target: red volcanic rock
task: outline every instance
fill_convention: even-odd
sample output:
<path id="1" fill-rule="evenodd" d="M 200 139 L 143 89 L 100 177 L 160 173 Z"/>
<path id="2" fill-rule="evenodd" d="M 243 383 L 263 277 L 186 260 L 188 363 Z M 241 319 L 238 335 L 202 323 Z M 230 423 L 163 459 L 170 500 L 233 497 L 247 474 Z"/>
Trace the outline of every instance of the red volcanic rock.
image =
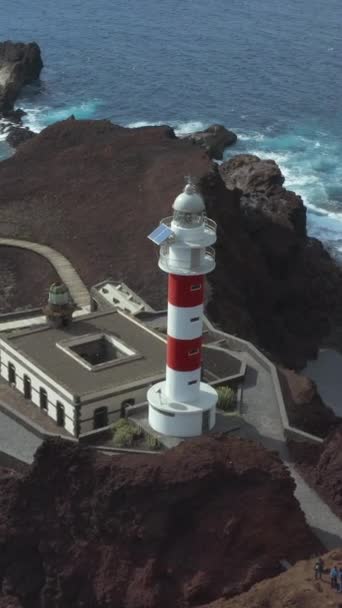
<path id="1" fill-rule="evenodd" d="M 223 125 L 215 124 L 209 126 L 206 130 L 197 132 L 184 136 L 184 139 L 187 139 L 193 143 L 200 145 L 207 153 L 210 158 L 218 159 L 222 159 L 224 150 L 225 148 L 234 144 L 237 140 L 236 134 L 231 131 L 226 129 Z"/>
<path id="2" fill-rule="evenodd" d="M 178 608 L 198 605 L 248 588 L 255 582 L 280 572 L 279 560 L 286 559 L 291 562 L 311 555 L 322 548 L 309 529 L 293 495 L 294 482 L 276 454 L 267 451 L 257 444 L 235 438 L 204 437 L 185 443 L 163 455 L 108 457 L 60 440 L 48 441 L 38 450 L 32 470 L 10 486 L 0 476 L 0 577 L 3 594 L 15 595 L 27 608 L 36 606 L 98 608 L 108 606 L 118 608 Z"/>
<path id="3" fill-rule="evenodd" d="M 334 313 L 341 299 L 341 273 L 319 242 L 305 237 L 305 210 L 299 197 L 282 189 L 276 195 L 275 185 L 265 204 L 244 203 L 248 196 L 226 188 L 217 167 L 200 147 L 176 138 L 170 127 L 149 127 L 128 130 L 105 121 L 88 121 L 68 120 L 51 126 L 18 148 L 14 156 L 0 163 L 0 182 L 1 236 L 15 237 L 45 243 L 60 251 L 70 259 L 88 286 L 110 277 L 124 281 L 157 309 L 166 308 L 166 276 L 158 269 L 156 248 L 146 237 L 162 218 L 170 215 L 174 199 L 184 186 L 184 175 L 190 174 L 198 178 L 206 203 L 208 215 L 218 222 L 217 267 L 209 276 L 211 298 L 207 308 L 210 316 L 221 328 L 257 343 L 288 367 L 302 367 L 307 359 L 313 357 L 322 338 L 329 332 Z M 29 279 L 23 276 L 20 283 L 27 281 L 24 292 L 30 288 Z M 259 192 L 252 197 L 265 196 Z"/>
<path id="4" fill-rule="evenodd" d="M 264 160 L 254 155 L 246 154 L 239 154 L 224 162 L 220 167 L 220 172 L 224 180 L 227 187 L 231 190 L 237 188 L 244 193 L 258 192 L 267 193 L 271 192 L 276 186 L 282 186 L 284 182 L 284 178 L 278 166 L 274 160 Z"/>
<path id="5" fill-rule="evenodd" d="M 23 309 L 29 306 L 34 308 L 44 306 L 48 299 L 48 293 L 49 285 L 57 280 L 58 276 L 53 268 L 46 259 L 33 252 L 17 248 L 3 246 L 1 250 L 0 283 L 0 313 L 9 313 L 16 309 Z"/>
<path id="6" fill-rule="evenodd" d="M 335 589 L 330 587 L 329 573 L 332 566 L 341 567 L 342 552 L 339 548 L 322 556 L 324 564 L 324 572 L 321 580 L 315 580 L 314 573 L 314 568 L 317 556 L 310 560 L 299 562 L 277 577 L 257 583 L 247 592 L 228 600 L 222 599 L 206 605 L 200 608 L 342 608 L 342 603 Z"/>
<path id="7" fill-rule="evenodd" d="M 278 368 L 278 372 L 290 424 L 307 432 L 320 437 L 326 437 L 338 424 L 340 420 L 329 407 L 324 404 L 317 390 L 316 384 L 309 378 L 305 376 L 297 374 L 293 370 Z"/>

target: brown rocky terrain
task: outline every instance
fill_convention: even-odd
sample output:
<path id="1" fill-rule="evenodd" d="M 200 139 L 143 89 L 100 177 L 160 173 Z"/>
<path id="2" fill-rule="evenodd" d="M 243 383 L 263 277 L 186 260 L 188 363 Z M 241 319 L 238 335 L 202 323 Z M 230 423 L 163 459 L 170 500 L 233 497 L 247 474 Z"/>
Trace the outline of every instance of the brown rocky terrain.
<path id="1" fill-rule="evenodd" d="M 218 222 L 217 267 L 209 276 L 211 298 L 208 309 L 211 318 L 224 329 L 253 341 L 268 351 L 288 367 L 299 367 L 314 354 L 323 336 L 329 332 L 341 290 L 341 272 L 319 242 L 305 237 L 305 209 L 299 197 L 282 190 L 273 196 L 269 210 L 266 201 L 253 219 L 248 216 L 240 191 L 226 189 L 217 167 L 200 147 L 176 138 L 170 127 L 121 128 L 106 121 L 87 121 L 69 120 L 48 127 L 35 138 L 21 145 L 14 156 L 0 163 L 0 183 L 1 235 L 22 238 L 48 244 L 60 251 L 71 260 L 88 286 L 110 276 L 117 280 L 123 280 L 156 308 L 164 308 L 166 301 L 166 278 L 156 265 L 157 250 L 146 237 L 162 218 L 171 214 L 171 204 L 184 185 L 184 175 L 190 174 L 198 178 L 206 202 L 208 215 Z"/>
<path id="2" fill-rule="evenodd" d="M 342 519 L 342 424 L 326 438 L 322 444 L 318 446 L 304 443 L 290 442 L 289 447 L 293 458 L 302 474 L 307 481 L 320 495 L 337 515 Z"/>
<path id="3" fill-rule="evenodd" d="M 256 582 L 281 572 L 280 560 L 285 559 L 292 563 L 317 553 L 322 548 L 308 527 L 293 493 L 294 482 L 276 454 L 250 441 L 214 436 L 189 441 L 162 455 L 109 457 L 61 440 L 51 440 L 40 446 L 31 470 L 23 476 L 3 471 L 0 477 L 0 585 L 3 602 L 8 595 L 26 608 L 161 608 L 185 608 L 233 595 L 248 589 Z"/>
<path id="4" fill-rule="evenodd" d="M 342 566 L 342 550 L 335 550 L 322 556 L 324 563 L 324 572 L 321 580 L 317 581 L 314 578 L 314 565 L 316 560 L 301 561 L 287 571 L 277 577 L 256 584 L 249 591 L 229 600 L 220 600 L 201 607 L 204 608 L 342 608 L 342 602 L 341 595 L 334 590 L 330 588 L 329 570 L 333 566 Z"/>
<path id="5" fill-rule="evenodd" d="M 31 307 L 40 307 L 46 303 L 48 296 L 48 289 L 50 284 L 58 279 L 56 273 L 49 263 L 41 256 L 35 253 L 25 250 L 17 248 L 1 246 L 0 285 L 0 313 L 6 313 Z"/>
<path id="6" fill-rule="evenodd" d="M 309 378 L 288 369 L 278 368 L 278 374 L 290 425 L 322 438 L 327 436 L 342 420 L 335 415 L 333 411 L 325 405 L 318 392 L 316 384 Z"/>

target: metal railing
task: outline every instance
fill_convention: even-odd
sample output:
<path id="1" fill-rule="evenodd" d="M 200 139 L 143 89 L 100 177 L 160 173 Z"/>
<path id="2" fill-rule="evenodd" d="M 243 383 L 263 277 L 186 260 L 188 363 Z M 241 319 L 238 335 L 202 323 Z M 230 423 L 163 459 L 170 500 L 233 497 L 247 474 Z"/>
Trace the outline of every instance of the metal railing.
<path id="1" fill-rule="evenodd" d="M 215 249 L 212 247 L 206 247 L 204 257 L 198 262 L 192 262 L 190 257 L 188 263 L 185 263 L 181 261 L 171 260 L 169 258 L 169 251 L 170 245 L 167 243 L 163 243 L 160 248 L 160 258 L 168 267 L 173 268 L 178 268 L 182 267 L 184 270 L 188 270 L 193 271 L 200 270 L 208 259 L 209 258 L 215 261 L 216 255 Z"/>
<path id="2" fill-rule="evenodd" d="M 217 223 L 213 220 L 212 219 L 207 217 L 208 216 L 203 216 L 202 221 L 200 224 L 193 224 L 196 225 L 200 225 L 204 224 L 205 228 L 212 231 L 216 233 L 217 231 Z M 165 218 L 163 218 L 160 222 L 160 224 L 164 224 L 169 227 L 171 226 L 171 222 L 174 220 L 174 216 L 169 216 Z"/>

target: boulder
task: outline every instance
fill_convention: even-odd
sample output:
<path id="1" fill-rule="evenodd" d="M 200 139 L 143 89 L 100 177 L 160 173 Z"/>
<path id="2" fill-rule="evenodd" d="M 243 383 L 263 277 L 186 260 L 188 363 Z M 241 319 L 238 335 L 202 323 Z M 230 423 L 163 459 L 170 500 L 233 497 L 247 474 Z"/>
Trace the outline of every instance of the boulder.
<path id="1" fill-rule="evenodd" d="M 185 136 L 184 139 L 187 139 L 192 142 L 199 145 L 204 148 L 210 158 L 222 159 L 224 150 L 225 148 L 234 144 L 237 140 L 237 135 L 231 131 L 226 129 L 223 125 L 213 124 L 203 131 L 196 132 Z"/>
<path id="2" fill-rule="evenodd" d="M 0 114 L 6 115 L 12 113 L 14 104 L 23 86 L 30 83 L 39 77 L 43 65 L 40 48 L 35 42 L 27 44 L 21 43 L 16 43 L 9 41 L 0 43 Z"/>
<path id="3" fill-rule="evenodd" d="M 244 194 L 254 192 L 270 193 L 273 188 L 283 185 L 285 179 L 280 170 L 277 164 L 274 160 L 268 160 L 261 159 L 257 156 L 248 154 L 239 154 L 224 162 L 220 167 L 220 173 L 228 189 L 239 188 Z"/>

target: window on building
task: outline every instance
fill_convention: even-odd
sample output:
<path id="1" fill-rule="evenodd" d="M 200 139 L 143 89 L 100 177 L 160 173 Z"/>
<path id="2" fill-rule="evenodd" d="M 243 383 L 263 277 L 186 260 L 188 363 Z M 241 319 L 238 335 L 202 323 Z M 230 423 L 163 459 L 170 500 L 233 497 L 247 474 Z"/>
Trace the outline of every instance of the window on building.
<path id="1" fill-rule="evenodd" d="M 108 426 L 108 408 L 106 407 L 101 407 L 94 410 L 94 429 L 97 429 Z"/>
<path id="2" fill-rule="evenodd" d="M 30 400 L 31 400 L 32 394 L 31 380 L 30 379 L 27 375 L 24 375 L 24 380 L 23 378 L 24 386 L 24 395 L 25 399 Z"/>
<path id="3" fill-rule="evenodd" d="M 121 404 L 120 411 L 120 417 L 124 418 L 125 416 L 125 411 L 127 407 L 132 406 L 135 404 L 135 399 L 131 398 L 132 399 L 128 399 L 124 400 Z"/>
<path id="4" fill-rule="evenodd" d="M 200 317 L 194 317 L 189 320 L 192 322 L 196 322 L 200 320 Z"/>
<path id="5" fill-rule="evenodd" d="M 44 388 L 40 388 L 40 407 L 43 411 L 47 412 L 48 410 L 48 401 L 47 392 Z"/>
<path id="6" fill-rule="evenodd" d="M 197 383 L 198 382 L 197 379 L 196 380 L 192 380 L 188 382 L 188 385 L 193 385 Z"/>
<path id="7" fill-rule="evenodd" d="M 65 410 L 63 404 L 57 401 L 56 405 L 57 415 L 57 425 L 61 427 L 64 427 L 65 425 Z"/>
<path id="8" fill-rule="evenodd" d="M 8 377 L 9 383 L 15 385 L 16 383 L 16 372 L 15 367 L 13 363 L 9 363 L 8 366 Z"/>
<path id="9" fill-rule="evenodd" d="M 197 348 L 198 349 L 193 349 L 189 351 L 188 350 L 188 355 L 191 356 L 193 356 L 199 354 L 199 349 Z"/>
<path id="10" fill-rule="evenodd" d="M 192 291 L 196 291 L 201 290 L 202 286 L 201 284 L 193 284 L 193 286 L 192 284 L 190 288 L 191 290 Z"/>

